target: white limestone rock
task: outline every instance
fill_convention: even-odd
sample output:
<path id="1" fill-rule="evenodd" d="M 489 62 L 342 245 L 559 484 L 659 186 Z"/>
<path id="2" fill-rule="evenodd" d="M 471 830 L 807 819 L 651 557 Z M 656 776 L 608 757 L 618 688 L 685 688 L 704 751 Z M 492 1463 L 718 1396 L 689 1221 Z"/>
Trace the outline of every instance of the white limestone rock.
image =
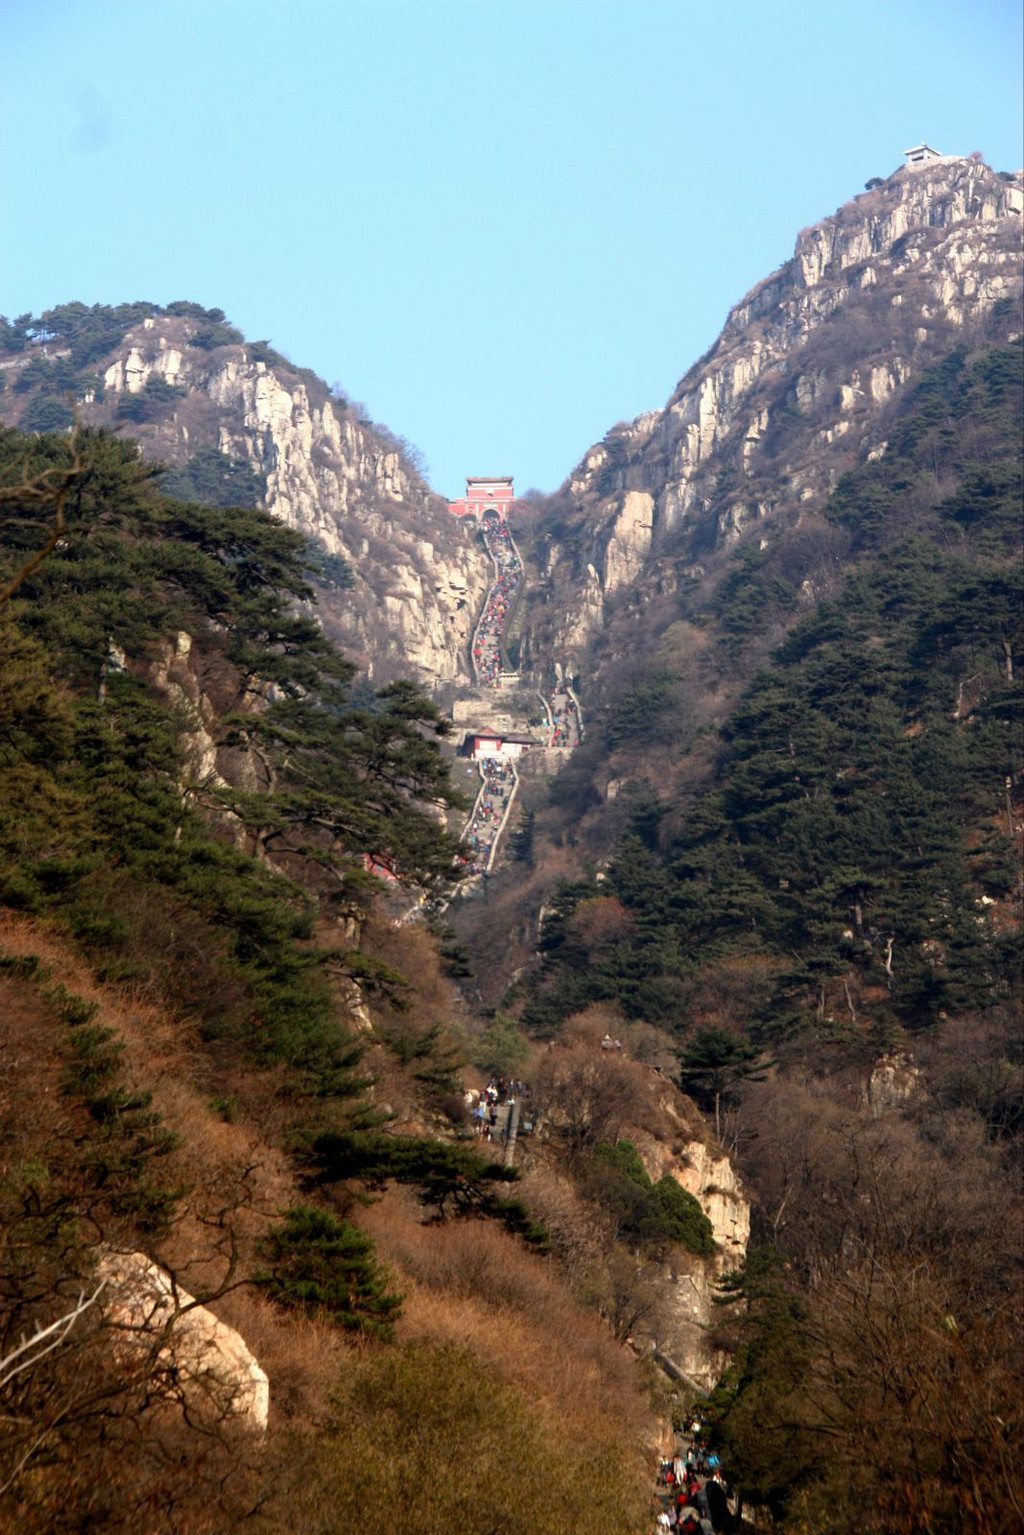
<path id="1" fill-rule="evenodd" d="M 605 550 L 603 586 L 606 593 L 634 579 L 642 570 L 651 542 L 654 512 L 654 498 L 649 492 L 633 490 L 624 495 L 620 512 L 613 525 L 610 538 Z"/>
<path id="2" fill-rule="evenodd" d="M 619 428 L 585 454 L 562 490 L 572 509 L 567 519 L 562 501 L 559 534 L 545 551 L 546 571 L 565 611 L 559 633 L 592 635 L 603 622 L 588 569 L 601 571 L 606 594 L 645 582 L 672 530 L 715 509 L 719 538 L 728 540 L 750 521 L 752 498 L 739 494 L 720 508 L 718 482 L 723 469 L 756 479 L 771 445 L 770 425 L 779 410 L 806 416 L 808 431 L 788 430 L 795 458 L 788 468 L 803 503 L 821 504 L 851 458 L 838 462 L 834 449 L 843 437 L 843 452 L 867 451 L 870 417 L 947 347 L 949 327 L 961 328 L 1021 290 L 1022 177 L 1007 182 L 975 160 L 949 157 L 900 173 L 799 235 L 793 259 L 756 286 L 732 311 L 716 344 L 682 380 L 666 406 Z M 821 420 L 838 403 L 843 421 Z M 645 546 L 638 533 L 649 522 L 653 531 Z M 910 308 L 922 318 L 912 330 L 907 321 Z M 632 508 L 649 505 L 641 522 Z"/>
<path id="3" fill-rule="evenodd" d="M 490 581 L 490 565 L 473 526 L 452 517 L 443 503 L 406 467 L 398 452 L 333 399 L 312 400 L 306 381 L 249 357 L 242 344 L 207 352 L 188 346 L 189 326 L 174 317 L 155 317 L 128 334 L 118 357 L 104 372 L 104 387 L 113 394 L 141 392 L 155 375 L 188 392 L 188 408 L 152 429 L 140 423 L 137 435 L 159 458 L 185 458 L 205 441 L 267 477 L 266 508 L 290 526 L 319 541 L 328 552 L 347 560 L 355 582 L 351 593 L 323 593 L 319 610 L 326 629 L 378 681 L 400 674 L 417 676 L 426 683 L 468 680 L 468 648 L 474 622 Z"/>
<path id="4" fill-rule="evenodd" d="M 118 1346 L 126 1359 L 156 1350 L 157 1361 L 170 1366 L 185 1397 L 211 1404 L 216 1414 L 232 1418 L 256 1432 L 265 1431 L 269 1413 L 269 1379 L 239 1333 L 218 1319 L 141 1252 L 103 1254 L 98 1265 L 99 1277 L 106 1281 L 107 1315 L 117 1328 Z"/>

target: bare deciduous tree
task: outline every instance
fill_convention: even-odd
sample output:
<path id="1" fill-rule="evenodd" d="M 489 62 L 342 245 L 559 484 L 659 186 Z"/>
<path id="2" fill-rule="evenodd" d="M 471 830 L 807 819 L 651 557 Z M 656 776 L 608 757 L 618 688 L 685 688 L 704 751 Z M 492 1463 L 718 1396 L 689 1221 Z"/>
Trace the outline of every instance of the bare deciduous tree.
<path id="1" fill-rule="evenodd" d="M 627 1125 L 637 1122 L 649 1108 L 649 1074 L 643 1067 L 617 1053 L 595 1049 L 581 1042 L 566 1048 L 552 1048 L 539 1063 L 533 1083 L 536 1104 L 564 1140 L 571 1157 L 578 1161 L 602 1141 L 615 1142 Z"/>

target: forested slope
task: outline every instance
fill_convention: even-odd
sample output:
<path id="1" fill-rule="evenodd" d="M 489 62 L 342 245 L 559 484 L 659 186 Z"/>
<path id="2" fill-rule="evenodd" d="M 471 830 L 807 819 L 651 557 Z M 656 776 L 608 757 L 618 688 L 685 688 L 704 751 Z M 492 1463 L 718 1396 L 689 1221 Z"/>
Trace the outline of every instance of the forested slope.
<path id="1" fill-rule="evenodd" d="M 846 574 L 833 595 L 792 626 L 784 642 L 747 686 L 717 740 L 709 787 L 688 802 L 639 791 L 628 836 L 601 879 L 563 893 L 542 938 L 547 976 L 525 1013 L 534 1026 L 548 1026 L 590 1000 L 618 1000 L 626 1014 L 687 1027 L 705 975 L 743 955 L 758 978 L 743 1014 L 756 1042 L 775 1046 L 795 1030 L 880 1048 L 902 1030 L 926 1027 L 944 1011 L 1005 1002 L 1013 985 L 1018 889 L 1011 798 L 1020 791 L 1016 724 L 1020 715 L 1020 348 L 952 356 L 921 381 L 883 457 L 846 476 L 826 505 L 825 516 L 847 541 Z M 707 606 L 695 602 L 691 620 L 724 650 L 740 651 L 796 594 L 755 542 L 742 548 Z M 688 731 L 682 677 L 665 665 L 621 702 L 608 724 L 608 741 L 621 756 Z M 623 932 L 583 957 L 567 935 L 567 919 L 583 900 L 621 901 Z"/>
<path id="2" fill-rule="evenodd" d="M 1021 1020 L 1021 605 L 1022 383 L 1020 344 L 953 351 L 908 391 L 890 420 L 886 445 L 838 481 L 816 526 L 738 545 L 682 601 L 682 613 L 633 687 L 590 722 L 590 746 L 537 825 L 600 840 L 619 827 L 608 857 L 556 891 L 540 930 L 540 966 L 511 993 L 525 1026 L 546 1037 L 597 1011 L 611 1029 L 656 1024 L 677 1055 L 679 1078 L 712 1117 L 754 1193 L 753 1245 L 743 1269 L 725 1283 L 721 1337 L 734 1359 L 709 1407 L 717 1444 L 746 1491 L 789 1530 L 1011 1531 L 1020 1520 L 1021 1233 L 1018 1188 L 1024 1139 Z M 721 724 L 700 723 L 700 689 L 718 669 L 731 681 Z M 827 593 L 807 612 L 800 578 L 828 552 Z M 611 781 L 621 787 L 603 808 L 593 787 Z"/>
<path id="3" fill-rule="evenodd" d="M 388 1530 L 415 1482 L 410 1531 L 462 1524 L 496 1463 L 502 1470 L 489 1504 L 510 1530 L 583 1529 L 598 1508 L 616 1529 L 642 1529 L 649 1410 L 634 1363 L 537 1254 L 545 1237 L 512 1187 L 517 1174 L 471 1142 L 460 1087 L 466 1040 L 451 1023 L 458 1006 L 427 928 L 396 928 L 364 859 L 385 854 L 408 906 L 418 893 L 450 888 L 457 865 L 439 810 L 457 801 L 436 743 L 444 722 L 410 683 L 350 696 L 353 671 L 300 605 L 309 601 L 307 540 L 259 510 L 176 501 L 161 493 L 134 445 L 101 431 L 29 438 L 7 428 L 0 440 L 0 1050 L 4 1064 L 0 1137 L 0 1527 L 21 1532 L 287 1530 Z M 218 1375 L 183 1358 L 175 1329 L 194 1311 L 193 1296 L 242 1333 L 270 1376 L 270 1429 L 254 1436 Z M 104 1267 L 113 1255 L 145 1254 L 169 1275 L 170 1316 L 138 1343 L 128 1300 Z M 576 1495 L 577 1449 L 584 1426 L 603 1463 L 584 1510 Z M 389 1212 L 375 1227 L 387 1269 L 359 1216 L 373 1193 Z M 478 1370 L 484 1346 L 496 1351 L 485 1383 Z"/>

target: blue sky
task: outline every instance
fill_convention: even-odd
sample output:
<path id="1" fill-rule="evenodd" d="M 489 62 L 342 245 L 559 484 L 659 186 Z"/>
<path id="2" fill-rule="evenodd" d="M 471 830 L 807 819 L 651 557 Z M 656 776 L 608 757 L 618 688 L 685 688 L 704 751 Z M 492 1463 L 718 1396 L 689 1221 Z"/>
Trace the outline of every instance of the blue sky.
<path id="1" fill-rule="evenodd" d="M 679 378 L 716 337 L 730 305 L 791 254 L 796 233 L 901 163 L 901 150 L 924 138 L 946 153 L 981 151 L 998 170 L 1022 164 L 1021 19 L 1018 0 L 857 0 L 857 4 L 683 0 L 150 0 L 0 0 L 4 87 L 0 110 L 0 313 L 39 312 L 59 302 L 196 299 L 346 390 L 423 451 L 435 489 L 455 496 L 466 474 L 514 473 L 518 488 L 553 489 L 611 424 L 663 403 Z"/>

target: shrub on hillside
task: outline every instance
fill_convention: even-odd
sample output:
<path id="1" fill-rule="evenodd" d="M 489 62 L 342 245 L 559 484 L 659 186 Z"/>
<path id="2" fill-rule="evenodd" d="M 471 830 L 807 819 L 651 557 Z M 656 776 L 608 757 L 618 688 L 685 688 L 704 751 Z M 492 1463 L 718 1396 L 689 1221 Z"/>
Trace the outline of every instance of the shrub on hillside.
<path id="1" fill-rule="evenodd" d="M 222 346 L 242 343 L 244 338 L 240 330 L 221 321 L 202 325 L 190 336 L 190 345 L 208 351 Z"/>
<path id="2" fill-rule="evenodd" d="M 617 1223 L 617 1234 L 655 1252 L 671 1243 L 676 1243 L 701 1256 L 710 1256 L 715 1250 L 712 1226 L 696 1198 L 668 1174 L 653 1183 L 633 1143 L 625 1138 L 613 1144 L 604 1143 L 596 1148 L 589 1184 L 590 1193 L 599 1198 L 604 1209 L 612 1213 Z"/>
<path id="3" fill-rule="evenodd" d="M 390 1338 L 401 1307 L 401 1296 L 387 1290 L 387 1277 L 373 1256 L 373 1241 L 351 1223 L 318 1206 L 303 1204 L 289 1210 L 284 1221 L 273 1227 L 260 1244 L 261 1255 L 270 1267 L 257 1277 L 272 1298 L 282 1305 L 329 1317 L 347 1329 L 369 1333 L 382 1338 Z"/>
<path id="4" fill-rule="evenodd" d="M 161 374 L 153 374 L 147 380 L 143 390 L 133 393 L 124 392 L 119 396 L 116 414 L 119 419 L 138 423 L 151 421 L 162 416 L 175 401 L 184 397 L 185 391 L 171 384 Z"/>
<path id="5" fill-rule="evenodd" d="M 22 427 L 25 432 L 42 433 L 65 430 L 73 424 L 73 415 L 71 407 L 64 399 L 38 392 L 29 402 L 22 416 Z"/>

